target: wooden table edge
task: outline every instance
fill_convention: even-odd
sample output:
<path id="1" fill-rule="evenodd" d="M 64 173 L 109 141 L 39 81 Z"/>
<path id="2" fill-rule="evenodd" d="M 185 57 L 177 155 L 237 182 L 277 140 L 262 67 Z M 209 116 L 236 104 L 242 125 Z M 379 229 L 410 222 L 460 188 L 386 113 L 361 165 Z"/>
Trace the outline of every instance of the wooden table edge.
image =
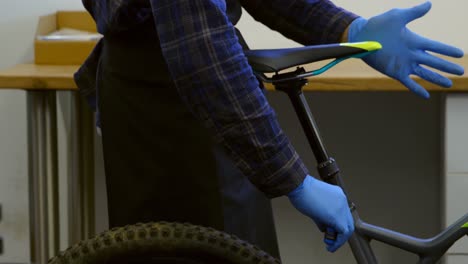
<path id="1" fill-rule="evenodd" d="M 78 69 L 80 65 L 68 65 L 64 66 L 52 65 L 37 65 L 31 64 L 19 64 L 5 70 L 0 71 L 0 89 L 44 90 L 77 90 L 77 86 L 73 79 L 73 75 Z M 401 92 L 406 91 L 408 89 L 397 81 L 383 75 L 375 74 L 372 76 L 348 76 L 338 72 L 335 74 L 331 72 L 324 75 L 313 77 L 309 79 L 309 84 L 304 87 L 304 91 L 337 92 L 362 92 L 366 91 L 373 92 Z M 445 89 L 417 78 L 414 79 L 430 92 L 468 92 L 468 75 L 462 76 L 449 76 L 453 83 L 453 87 L 449 89 Z M 267 90 L 274 90 L 272 84 L 265 84 Z"/>

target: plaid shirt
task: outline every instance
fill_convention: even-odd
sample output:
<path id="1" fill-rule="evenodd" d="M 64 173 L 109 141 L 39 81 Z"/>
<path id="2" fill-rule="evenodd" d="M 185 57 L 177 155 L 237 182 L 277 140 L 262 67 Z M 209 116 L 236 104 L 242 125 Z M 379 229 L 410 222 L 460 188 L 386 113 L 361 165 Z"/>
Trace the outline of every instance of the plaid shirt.
<path id="1" fill-rule="evenodd" d="M 82 0 L 85 6 L 95 19 L 99 32 L 105 35 L 114 32 L 130 29 L 150 17 L 154 19 L 163 54 L 177 89 L 186 105 L 198 119 L 203 121 L 215 134 L 217 138 L 226 148 L 244 174 L 262 191 L 270 198 L 286 194 L 296 188 L 302 182 L 308 171 L 279 125 L 275 113 L 268 103 L 248 63 L 230 20 L 225 0 Z M 329 0 L 239 0 L 243 7 L 256 19 L 270 27 L 303 44 L 318 44 L 339 42 L 342 34 L 346 28 L 357 16 L 333 5 Z M 95 81 L 100 51 L 102 44 L 98 44 L 95 50 L 76 74 L 75 79 L 81 91 L 95 108 Z M 227 0 L 229 6 L 231 0 Z"/>

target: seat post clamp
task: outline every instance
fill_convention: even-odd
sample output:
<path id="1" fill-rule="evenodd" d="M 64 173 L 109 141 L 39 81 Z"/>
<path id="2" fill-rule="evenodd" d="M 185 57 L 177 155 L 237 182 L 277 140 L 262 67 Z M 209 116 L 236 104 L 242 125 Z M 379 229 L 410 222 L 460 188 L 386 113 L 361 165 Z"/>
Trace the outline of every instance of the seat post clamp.
<path id="1" fill-rule="evenodd" d="M 340 170 L 337 163 L 336 162 L 333 158 L 330 158 L 326 161 L 321 163 L 317 166 L 320 177 L 326 182 L 330 182 L 340 171 Z"/>

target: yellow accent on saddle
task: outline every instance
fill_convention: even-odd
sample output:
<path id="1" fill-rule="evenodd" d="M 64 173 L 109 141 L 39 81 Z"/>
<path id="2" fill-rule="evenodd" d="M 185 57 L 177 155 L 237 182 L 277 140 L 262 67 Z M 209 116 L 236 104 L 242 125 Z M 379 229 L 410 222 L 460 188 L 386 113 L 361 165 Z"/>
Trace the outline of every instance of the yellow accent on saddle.
<path id="1" fill-rule="evenodd" d="M 462 228 L 468 228 L 468 222 L 463 225 L 462 224 Z"/>
<path id="2" fill-rule="evenodd" d="M 364 42 L 343 43 L 340 43 L 341 46 L 346 46 L 358 48 L 365 50 L 370 51 L 378 50 L 382 48 L 382 46 L 379 42 L 371 41 L 366 41 Z"/>

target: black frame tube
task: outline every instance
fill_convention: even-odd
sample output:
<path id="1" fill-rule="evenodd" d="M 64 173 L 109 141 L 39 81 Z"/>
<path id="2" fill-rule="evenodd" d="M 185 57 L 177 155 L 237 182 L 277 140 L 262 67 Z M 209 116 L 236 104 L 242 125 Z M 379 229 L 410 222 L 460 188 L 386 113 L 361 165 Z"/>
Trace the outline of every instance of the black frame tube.
<path id="1" fill-rule="evenodd" d="M 323 141 L 321 137 L 317 126 L 310 109 L 307 104 L 306 99 L 302 91 L 296 91 L 294 92 L 288 93 L 288 95 L 293 104 L 299 119 L 309 143 L 311 148 L 318 163 L 326 162 L 330 158 L 327 152 Z"/>
<path id="2" fill-rule="evenodd" d="M 468 213 L 441 233 L 432 238 L 426 239 L 421 239 L 369 224 L 361 220 L 356 208 L 350 199 L 343 182 L 341 173 L 339 171 L 330 178 L 320 175 L 322 180 L 341 187 L 348 198 L 348 202 L 350 206 L 355 224 L 355 232 L 348 242 L 358 264 L 376 264 L 377 260 L 370 244 L 373 239 L 384 243 L 418 255 L 420 256 L 419 264 L 429 264 L 436 263 L 455 242 L 462 237 L 468 234 L 468 228 L 461 227 L 468 222 Z M 304 71 L 301 67 L 294 72 L 281 74 L 277 74 L 272 78 L 275 89 L 285 92 L 289 96 L 318 164 L 329 161 L 330 159 L 307 101 L 302 91 L 303 86 L 307 85 L 307 80 L 303 79 L 287 81 L 278 81 L 285 78 L 289 78 L 294 75 L 300 74 Z"/>

